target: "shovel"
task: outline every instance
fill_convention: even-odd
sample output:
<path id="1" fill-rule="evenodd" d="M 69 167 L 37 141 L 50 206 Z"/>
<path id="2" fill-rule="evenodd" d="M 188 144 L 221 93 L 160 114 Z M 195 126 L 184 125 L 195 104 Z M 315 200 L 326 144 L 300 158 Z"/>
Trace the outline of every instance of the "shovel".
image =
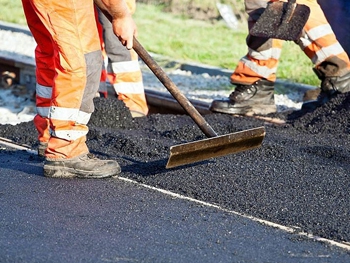
<path id="1" fill-rule="evenodd" d="M 135 37 L 133 43 L 133 48 L 140 57 L 160 81 L 178 102 L 208 138 L 203 140 L 171 146 L 170 149 L 170 156 L 167 163 L 166 168 L 170 168 L 178 166 L 206 160 L 212 158 L 240 152 L 256 148 L 260 146 L 265 136 L 265 127 L 259 127 L 225 135 L 218 136 L 211 126 L 206 121 L 203 117 L 185 96 L 181 92 L 161 68 L 141 45 Z"/>
<path id="2" fill-rule="evenodd" d="M 287 3 L 279 1 L 275 2 L 269 2 L 265 10 L 251 29 L 250 34 L 254 36 L 268 38 L 273 38 L 285 40 L 294 41 L 299 38 L 306 23 L 310 14 L 310 9 L 308 6 L 301 4 L 296 4 L 296 0 L 288 0 Z"/>
<path id="3" fill-rule="evenodd" d="M 155 75 L 159 80 L 172 95 L 208 138 L 200 141 L 181 144 L 170 147 L 170 156 L 167 163 L 166 168 L 171 168 L 205 160 L 212 158 L 240 152 L 260 147 L 265 135 L 265 127 L 260 127 L 251 129 L 226 135 L 218 136 L 211 126 L 206 121 L 203 117 L 185 96 L 181 92 L 177 87 L 143 47 L 134 36 L 133 43 L 133 48 L 138 55 Z M 110 14 L 106 10 L 106 6 L 99 0 L 94 1 L 110 21 L 112 21 Z"/>

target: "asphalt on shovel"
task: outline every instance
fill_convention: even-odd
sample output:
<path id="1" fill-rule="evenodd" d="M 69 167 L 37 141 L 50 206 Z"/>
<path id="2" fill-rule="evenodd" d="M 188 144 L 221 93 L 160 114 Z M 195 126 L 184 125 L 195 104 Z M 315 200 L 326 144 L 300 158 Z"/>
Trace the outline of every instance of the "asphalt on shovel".
<path id="1" fill-rule="evenodd" d="M 279 1 L 275 2 L 269 2 L 266 8 L 252 28 L 251 27 L 250 34 L 258 37 L 273 38 L 292 41 L 298 40 L 310 14 L 310 9 L 308 6 L 301 4 L 296 4 L 296 0 L 288 0 L 288 2 L 283 2 Z"/>
<path id="2" fill-rule="evenodd" d="M 133 48 L 139 56 L 160 81 L 178 102 L 208 138 L 203 140 L 171 146 L 170 149 L 170 156 L 167 163 L 166 168 L 170 168 L 178 166 L 206 160 L 212 158 L 240 152 L 260 147 L 265 135 L 265 127 L 260 127 L 238 132 L 220 136 L 218 135 L 186 97 L 181 92 L 161 68 L 141 45 L 135 37 L 133 43 Z"/>

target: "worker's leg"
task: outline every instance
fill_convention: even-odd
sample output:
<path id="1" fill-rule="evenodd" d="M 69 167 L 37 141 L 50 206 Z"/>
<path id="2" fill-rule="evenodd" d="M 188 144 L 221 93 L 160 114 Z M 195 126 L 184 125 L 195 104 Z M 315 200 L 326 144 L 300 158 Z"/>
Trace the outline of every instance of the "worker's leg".
<path id="1" fill-rule="evenodd" d="M 41 39 L 35 50 L 36 70 L 36 100 L 37 114 L 34 118 L 34 122 L 38 132 L 39 147 L 38 148 L 38 155 L 44 156 L 50 136 L 50 126 L 48 116 L 48 110 L 51 104 L 52 88 L 55 74 L 54 67 L 54 53 L 52 40 L 50 34 L 42 23 L 38 16 L 34 11 L 30 2 L 28 1 L 23 1 L 23 8 L 26 15 L 28 25 L 35 39 Z"/>
<path id="2" fill-rule="evenodd" d="M 274 82 L 276 79 L 276 73 L 278 64 L 282 49 L 283 41 L 275 39 L 269 39 L 253 36 L 248 34 L 246 41 L 248 49 L 248 53 L 240 59 L 236 68 L 231 77 L 231 83 L 247 84 L 251 84 L 261 79 L 263 79 Z M 268 0 L 250 1 L 245 1 L 246 11 L 249 15 L 248 20 L 248 31 L 252 28 L 264 10 L 267 4 Z"/>
<path id="3" fill-rule="evenodd" d="M 101 71 L 102 59 L 96 27 L 93 18 L 93 4 L 82 0 L 62 0 L 58 2 L 41 0 L 22 0 L 29 27 L 34 32 L 41 28 L 46 28 L 39 34 L 33 34 L 38 44 L 37 50 L 44 50 L 44 45 L 49 44 L 46 38 L 50 39 L 53 52 L 53 65 L 47 65 L 51 70 L 38 72 L 44 79 L 53 78 L 51 95 L 38 85 L 39 93 L 51 102 L 45 107 L 38 102 L 38 112 L 41 117 L 50 119 L 50 136 L 46 153 L 46 163 L 44 167 L 45 176 L 58 177 L 101 177 L 110 176 L 120 171 L 119 165 L 115 162 L 101 161 L 88 156 L 89 151 L 86 144 L 87 124 L 94 109 L 93 99 L 97 91 Z M 37 57 L 38 64 L 47 62 L 41 56 Z M 107 169 L 101 174 L 99 165 Z M 40 130 L 40 122 L 36 120 L 37 129 Z M 52 75 L 53 69 L 55 73 Z"/>
<path id="4" fill-rule="evenodd" d="M 118 38 L 114 35 L 111 23 L 102 13 L 99 13 L 99 19 L 103 27 L 103 33 L 106 53 L 109 60 L 109 66 L 107 71 L 107 75 L 110 83 L 112 84 L 119 99 L 122 100 L 129 109 L 133 116 L 144 116 L 148 114 L 148 107 L 145 95 L 142 77 L 142 74 L 138 60 L 138 57 L 134 50 L 127 50 L 126 47 L 121 44 Z"/>
<path id="5" fill-rule="evenodd" d="M 212 111 L 224 113 L 248 115 L 253 114 L 259 114 L 263 115 L 277 111 L 274 99 L 274 83 L 276 79 L 276 73 L 283 43 L 282 40 L 262 38 L 248 35 L 246 42 L 248 47 L 248 53 L 240 59 L 236 68 L 231 77 L 231 83 L 236 86 L 234 90 L 230 95 L 228 99 L 218 100 L 213 101 L 210 108 Z M 246 11 L 249 15 L 248 24 L 249 29 L 253 26 L 264 10 L 267 4 L 267 0 L 245 0 L 246 7 Z"/>
<path id="6" fill-rule="evenodd" d="M 350 91 L 350 62 L 347 54 L 337 39 L 321 8 L 316 0 L 299 0 L 298 3 L 308 5 L 311 11 L 310 16 L 305 26 L 300 40 L 297 42 L 304 52 L 311 60 L 315 66 L 314 70 L 321 81 L 321 90 L 328 93 L 340 92 L 342 93 Z"/>

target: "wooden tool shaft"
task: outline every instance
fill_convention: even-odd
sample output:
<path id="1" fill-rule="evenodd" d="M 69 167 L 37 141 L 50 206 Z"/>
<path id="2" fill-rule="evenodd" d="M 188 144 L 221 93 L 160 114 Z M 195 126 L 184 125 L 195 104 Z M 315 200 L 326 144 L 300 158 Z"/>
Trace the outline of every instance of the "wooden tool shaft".
<path id="1" fill-rule="evenodd" d="M 174 83 L 166 74 L 162 69 L 153 59 L 145 49 L 141 45 L 135 37 L 133 43 L 133 48 L 135 51 L 155 75 L 159 80 L 167 89 L 183 108 L 195 122 L 207 137 L 211 138 L 217 136 L 217 134 L 212 128 L 206 121 L 203 117 L 191 103 L 182 93 L 177 87 Z"/>

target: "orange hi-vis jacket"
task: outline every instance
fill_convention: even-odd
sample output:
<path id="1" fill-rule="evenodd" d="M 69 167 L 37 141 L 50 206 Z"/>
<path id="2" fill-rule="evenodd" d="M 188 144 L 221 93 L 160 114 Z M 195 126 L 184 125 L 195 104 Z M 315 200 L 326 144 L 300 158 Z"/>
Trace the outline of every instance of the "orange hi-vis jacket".
<path id="1" fill-rule="evenodd" d="M 37 44 L 35 51 L 37 84 L 36 91 L 36 98 L 37 114 L 33 120 L 39 133 L 38 138 L 40 142 L 48 142 L 48 147 L 45 154 L 48 159 L 72 158 L 88 152 L 86 137 L 88 130 L 87 124 L 94 109 L 93 99 L 98 90 L 101 72 L 102 56 L 98 34 L 94 17 L 94 10 L 93 1 L 77 0 L 62 0 L 58 1 L 36 0 L 21 0 L 28 25 Z"/>
<path id="2" fill-rule="evenodd" d="M 114 35 L 111 22 L 98 10 L 96 13 L 97 26 L 99 30 L 100 36 L 101 47 L 104 58 L 104 64 L 102 70 L 100 87 L 99 92 L 103 94 L 107 97 L 106 79 L 112 85 L 120 101 L 121 99 L 133 114 L 137 113 L 143 115 L 147 115 L 149 110 L 145 94 L 142 76 L 137 53 L 133 50 L 127 50 L 127 48 L 121 44 L 118 38 Z M 127 2 L 128 6 L 132 13 L 135 11 L 135 0 L 129 0 Z"/>
<path id="3" fill-rule="evenodd" d="M 341 76 L 350 70 L 350 62 L 347 54 L 338 41 L 321 8 L 316 0 L 297 0 L 297 3 L 307 5 L 311 11 L 309 19 L 304 27 L 300 39 L 296 42 L 302 50 L 310 59 L 314 65 L 319 77 Z M 235 70 L 231 76 L 231 82 L 235 84 L 250 84 L 262 78 L 272 81 L 276 81 L 276 74 L 282 48 L 284 41 L 277 39 L 264 39 L 250 35 L 247 36 L 248 53 L 241 58 Z M 248 24 L 249 29 L 253 26 L 266 6 L 268 1 L 266 0 L 245 0 L 246 11 L 249 15 Z"/>

